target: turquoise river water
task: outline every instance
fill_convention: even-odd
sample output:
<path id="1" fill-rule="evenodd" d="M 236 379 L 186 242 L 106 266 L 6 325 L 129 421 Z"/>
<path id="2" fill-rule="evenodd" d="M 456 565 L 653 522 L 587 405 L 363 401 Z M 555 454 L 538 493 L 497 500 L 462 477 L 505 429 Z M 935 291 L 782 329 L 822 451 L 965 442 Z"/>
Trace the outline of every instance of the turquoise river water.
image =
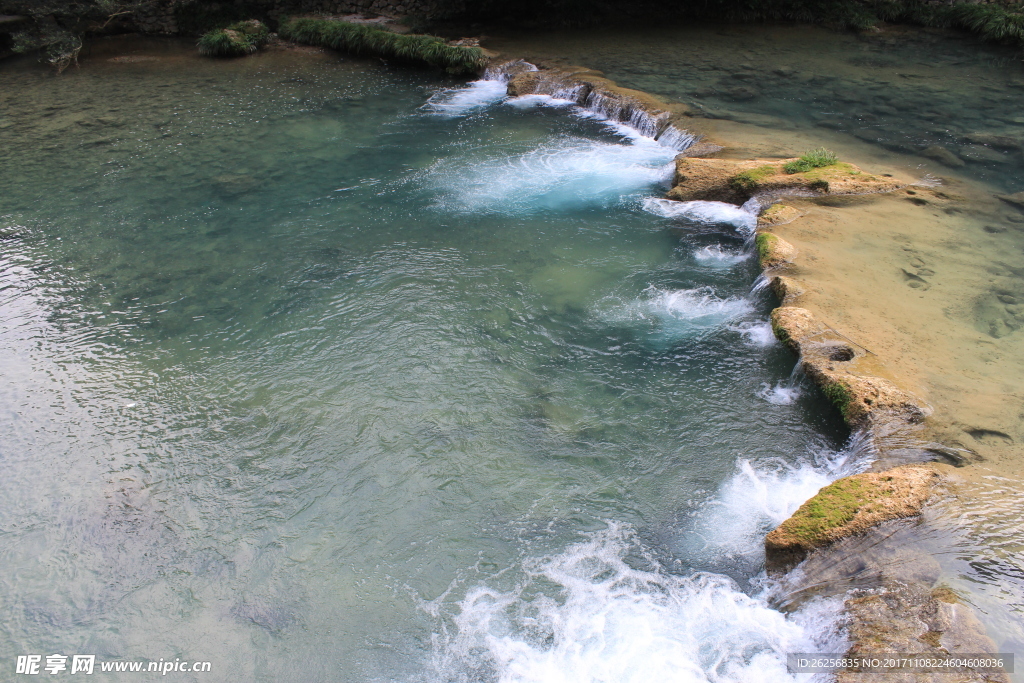
<path id="1" fill-rule="evenodd" d="M 6 669 L 25 654 L 96 654 L 97 661 L 210 660 L 211 673 L 168 675 L 195 681 L 786 681 L 785 652 L 843 650 L 838 600 L 819 600 L 787 615 L 772 608 L 773 586 L 761 573 L 763 535 L 826 482 L 867 465 L 817 391 L 790 380 L 795 358 L 774 341 L 766 323 L 772 296 L 751 289 L 756 275 L 744 216 L 708 213 L 674 220 L 645 210 L 645 199 L 663 194 L 676 150 L 549 99 L 506 100 L 501 82 L 466 84 L 320 53 L 277 51 L 230 63 L 202 60 L 177 43 L 114 43 L 91 53 L 61 79 L 24 60 L 0 64 L 0 539 L 0 660 Z"/>

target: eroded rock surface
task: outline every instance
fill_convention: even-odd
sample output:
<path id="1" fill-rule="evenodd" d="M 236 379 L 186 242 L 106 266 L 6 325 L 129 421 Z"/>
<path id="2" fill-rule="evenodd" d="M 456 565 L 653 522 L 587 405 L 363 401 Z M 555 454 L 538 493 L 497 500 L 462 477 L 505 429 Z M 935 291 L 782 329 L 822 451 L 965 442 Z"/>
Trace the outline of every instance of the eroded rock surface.
<path id="1" fill-rule="evenodd" d="M 850 654 L 894 653 L 939 656 L 951 654 L 967 654 L 996 653 L 996 645 L 986 634 L 982 624 L 952 590 L 942 587 L 933 588 L 894 583 L 882 588 L 857 592 L 845 601 L 849 622 Z M 836 683 L 944 683 L 948 681 L 1010 683 L 1007 674 L 970 671 L 955 673 L 874 673 L 850 669 L 837 673 Z"/>
<path id="2" fill-rule="evenodd" d="M 705 200 L 742 204 L 753 196 L 795 194 L 808 196 L 819 195 L 846 195 L 869 194 L 893 191 L 906 184 L 893 178 L 866 173 L 852 164 L 840 163 L 799 173 L 786 173 L 783 166 L 798 159 L 767 160 L 763 159 L 744 160 L 695 158 L 681 155 L 676 160 L 674 187 L 667 193 L 668 198 L 682 201 Z"/>
<path id="3" fill-rule="evenodd" d="M 791 306 L 782 306 L 772 311 L 771 324 L 776 337 L 800 356 L 803 369 L 842 413 L 845 420 L 852 428 L 866 427 L 878 419 L 890 420 L 895 419 L 917 422 L 930 411 L 923 402 L 884 378 L 858 373 L 849 363 L 858 357 L 859 350 L 833 329 L 817 320 L 807 309 Z"/>

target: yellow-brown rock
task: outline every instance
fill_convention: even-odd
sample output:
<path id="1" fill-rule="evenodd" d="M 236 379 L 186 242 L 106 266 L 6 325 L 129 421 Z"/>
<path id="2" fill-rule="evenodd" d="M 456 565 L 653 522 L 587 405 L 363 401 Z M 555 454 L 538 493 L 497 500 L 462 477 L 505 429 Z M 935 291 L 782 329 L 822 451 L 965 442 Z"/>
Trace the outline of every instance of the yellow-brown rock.
<path id="1" fill-rule="evenodd" d="M 765 228 L 788 223 L 798 218 L 804 214 L 801 211 L 791 206 L 783 204 L 774 204 L 767 208 L 758 215 L 757 228 Z"/>
<path id="2" fill-rule="evenodd" d="M 757 232 L 755 243 L 760 265 L 763 270 L 773 269 L 793 261 L 797 254 L 796 248 L 788 242 L 769 232 Z"/>
<path id="3" fill-rule="evenodd" d="M 771 279 L 769 285 L 772 291 L 785 306 L 791 306 L 793 301 L 799 298 L 805 291 L 804 287 L 796 280 L 790 277 L 779 275 L 774 275 Z"/>
<path id="4" fill-rule="evenodd" d="M 783 571 L 799 563 L 813 550 L 830 545 L 841 539 L 864 532 L 870 528 L 888 520 L 918 515 L 939 479 L 937 471 L 927 465 L 910 465 L 894 468 L 882 473 L 862 473 L 840 479 L 825 487 L 798 509 L 792 516 L 771 532 L 765 538 L 766 566 L 770 572 Z"/>
<path id="5" fill-rule="evenodd" d="M 722 201 L 739 204 L 756 195 L 850 195 L 888 192 L 906 185 L 894 178 L 866 173 L 854 165 L 842 162 L 800 173 L 786 173 L 782 167 L 799 159 L 767 160 L 710 159 L 680 156 L 676 160 L 674 184 L 667 198 L 683 201 L 702 200 Z"/>
<path id="6" fill-rule="evenodd" d="M 910 422 L 919 422 L 928 412 L 928 408 L 918 399 L 886 379 L 854 372 L 849 364 L 857 357 L 858 351 L 843 337 L 826 325 L 819 323 L 807 309 L 791 306 L 783 306 L 771 311 L 771 324 L 776 337 L 799 355 L 804 372 L 813 380 L 840 411 L 848 425 L 854 428 L 868 426 L 875 420 L 901 419 Z"/>

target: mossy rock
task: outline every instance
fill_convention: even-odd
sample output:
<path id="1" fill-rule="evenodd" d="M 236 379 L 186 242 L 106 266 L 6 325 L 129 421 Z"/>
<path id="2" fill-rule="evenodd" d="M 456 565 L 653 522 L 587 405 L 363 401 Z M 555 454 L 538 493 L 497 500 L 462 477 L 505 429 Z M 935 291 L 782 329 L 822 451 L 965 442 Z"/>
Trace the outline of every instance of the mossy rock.
<path id="1" fill-rule="evenodd" d="M 731 177 L 729 180 L 730 185 L 739 190 L 748 192 L 752 192 L 758 189 L 766 178 L 777 174 L 778 170 L 774 165 L 766 164 L 749 170 L 741 172 Z"/>
<path id="2" fill-rule="evenodd" d="M 244 56 L 252 53 L 264 45 L 269 39 L 269 31 L 263 23 L 257 20 L 248 20 L 235 23 L 223 29 L 214 30 L 204 34 L 197 43 L 200 54 L 217 57 L 229 57 Z"/>
<path id="3" fill-rule="evenodd" d="M 676 169 L 673 188 L 667 193 L 668 198 L 680 201 L 705 200 L 719 201 L 741 204 L 755 195 L 815 194 L 820 195 L 852 195 L 888 192 L 904 187 L 905 183 L 890 177 L 870 174 L 847 162 L 838 162 L 829 166 L 792 174 L 784 172 L 785 165 L 795 160 L 738 160 L 688 157 L 680 155 L 675 159 Z"/>
<path id="4" fill-rule="evenodd" d="M 759 231 L 755 239 L 755 246 L 762 269 L 767 270 L 775 268 L 792 262 L 798 252 L 790 243 L 769 232 Z"/>
<path id="5" fill-rule="evenodd" d="M 801 211 L 791 206 L 779 203 L 770 206 L 759 214 L 757 224 L 759 228 L 769 227 L 788 223 L 803 215 Z"/>
<path id="6" fill-rule="evenodd" d="M 802 366 L 806 374 L 839 409 L 848 425 L 854 428 L 862 427 L 880 419 L 897 419 L 912 423 L 918 422 L 931 410 L 915 397 L 884 378 L 858 373 L 850 363 L 857 355 L 847 339 L 831 328 L 817 321 L 809 310 L 785 304 L 773 310 L 770 317 L 773 330 L 778 339 L 800 356 Z"/>
<path id="7" fill-rule="evenodd" d="M 895 468 L 881 473 L 863 473 L 840 479 L 823 488 L 765 538 L 766 566 L 772 572 L 783 571 L 799 563 L 813 550 L 830 545 L 843 538 L 862 533 L 885 521 L 918 515 L 939 479 L 938 472 L 928 466 L 913 465 Z"/>
<path id="8" fill-rule="evenodd" d="M 828 398 L 844 417 L 847 417 L 853 398 L 852 392 L 848 386 L 841 381 L 835 381 L 821 387 L 823 394 Z"/>
<path id="9" fill-rule="evenodd" d="M 454 75 L 476 74 L 482 70 L 487 60 L 480 47 L 450 44 L 437 36 L 414 34 L 399 34 L 378 27 L 332 19 L 301 17 L 289 19 L 281 24 L 279 34 L 282 38 L 298 43 L 328 48 L 362 56 L 383 58 L 408 63 L 419 63 L 441 68 Z"/>

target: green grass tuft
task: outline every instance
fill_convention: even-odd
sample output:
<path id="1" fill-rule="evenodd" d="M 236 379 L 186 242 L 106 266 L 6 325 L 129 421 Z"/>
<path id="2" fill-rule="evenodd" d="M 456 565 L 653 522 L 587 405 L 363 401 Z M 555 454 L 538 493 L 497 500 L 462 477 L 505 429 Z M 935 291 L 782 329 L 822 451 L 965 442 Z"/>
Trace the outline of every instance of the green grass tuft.
<path id="1" fill-rule="evenodd" d="M 786 174 L 793 174 L 806 172 L 816 168 L 821 168 L 834 165 L 838 162 L 838 156 L 833 152 L 824 148 L 819 148 L 806 153 L 796 160 L 787 163 L 782 167 Z"/>
<path id="2" fill-rule="evenodd" d="M 295 42 L 330 48 L 358 55 L 400 60 L 404 62 L 418 62 L 441 68 L 455 75 L 476 74 L 484 66 L 486 59 L 481 48 L 448 45 L 443 39 L 430 35 L 399 34 L 374 27 L 335 20 L 308 18 L 293 18 L 282 23 L 279 30 L 281 37 Z"/>
<path id="3" fill-rule="evenodd" d="M 1018 6 L 1015 11 L 996 4 L 957 4 L 948 9 L 949 17 L 952 23 L 980 36 L 986 40 L 997 42 L 1024 43 L 1024 14 Z"/>
<path id="4" fill-rule="evenodd" d="M 228 57 L 249 55 L 263 45 L 269 40 L 269 31 L 263 23 L 256 20 L 248 20 L 234 23 L 225 28 L 206 32 L 197 43 L 200 54 L 217 57 Z"/>

